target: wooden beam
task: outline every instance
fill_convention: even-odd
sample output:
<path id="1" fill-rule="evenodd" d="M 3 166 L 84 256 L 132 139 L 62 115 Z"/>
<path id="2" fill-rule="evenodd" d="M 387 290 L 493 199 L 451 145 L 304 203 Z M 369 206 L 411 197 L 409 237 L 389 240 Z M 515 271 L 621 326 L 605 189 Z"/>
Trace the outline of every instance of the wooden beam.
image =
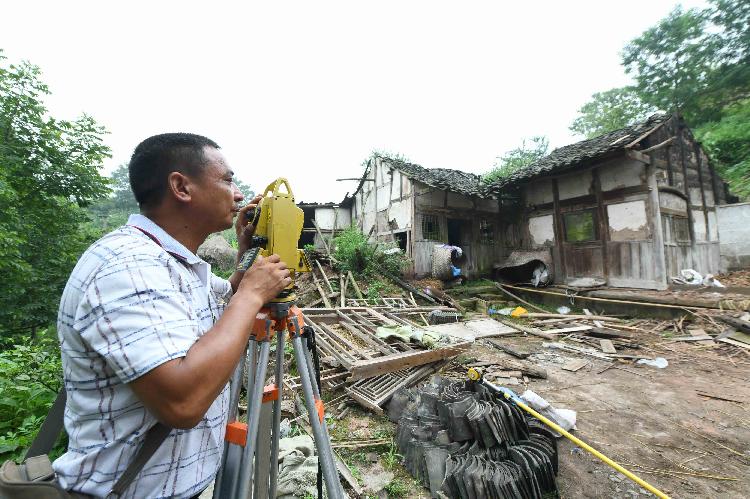
<path id="1" fill-rule="evenodd" d="M 660 149 L 669 145 L 676 140 L 676 136 L 673 136 L 668 139 L 660 143 L 650 147 L 642 150 L 637 150 L 642 154 L 644 154 Z"/>
<path id="2" fill-rule="evenodd" d="M 634 140 L 625 146 L 626 149 L 630 149 L 636 145 L 642 140 L 657 130 L 666 123 L 671 120 L 666 120 L 661 123 L 639 136 Z"/>
<path id="3" fill-rule="evenodd" d="M 627 157 L 634 160 L 639 161 L 645 164 L 650 164 L 650 158 L 644 154 L 640 152 L 635 150 L 629 149 L 626 153 Z"/>
<path id="4" fill-rule="evenodd" d="M 358 362 L 352 366 L 352 375 L 350 381 L 373 377 L 406 368 L 422 365 L 455 356 L 468 349 L 473 342 L 467 342 L 465 343 L 455 344 L 450 347 L 439 349 L 395 354 L 376 358 L 371 360 Z"/>

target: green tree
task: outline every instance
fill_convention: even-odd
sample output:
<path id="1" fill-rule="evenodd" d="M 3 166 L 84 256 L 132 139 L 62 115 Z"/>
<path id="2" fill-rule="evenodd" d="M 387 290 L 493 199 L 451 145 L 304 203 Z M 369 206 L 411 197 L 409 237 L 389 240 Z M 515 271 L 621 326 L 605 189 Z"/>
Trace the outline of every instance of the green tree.
<path id="1" fill-rule="evenodd" d="M 695 133 L 714 162 L 717 169 L 724 179 L 729 182 L 732 192 L 744 200 L 750 200 L 750 99 L 745 100 L 728 106 L 719 120 L 706 123 L 696 129 Z"/>
<path id="2" fill-rule="evenodd" d="M 82 228 L 87 218 L 83 207 L 108 193 L 107 180 L 97 172 L 110 151 L 101 140 L 105 130 L 86 114 L 72 122 L 49 117 L 41 99 L 50 92 L 41 80 L 39 68 L 26 62 L 9 66 L 0 51 L 0 202 L 4 208 L 0 212 L 0 273 L 4 281 L 0 293 L 0 329 L 7 333 L 21 332 L 49 324 L 56 316 L 60 293 L 75 262 L 92 235 Z"/>
<path id="3" fill-rule="evenodd" d="M 643 102 L 635 88 L 630 86 L 620 88 L 616 88 L 606 91 L 593 94 L 591 100 L 582 106 L 579 110 L 579 115 L 573 122 L 569 128 L 572 132 L 591 138 L 629 125 L 647 118 L 655 109 Z"/>
<path id="4" fill-rule="evenodd" d="M 627 74 L 633 76 L 639 96 L 643 101 L 661 110 L 676 110 L 689 114 L 695 112 L 695 103 L 701 91 L 705 89 L 717 52 L 716 39 L 709 36 L 706 30 L 707 19 L 703 12 L 697 9 L 684 10 L 679 6 L 655 26 L 646 30 L 643 34 L 626 45 L 622 55 L 622 63 Z"/>
<path id="5" fill-rule="evenodd" d="M 495 162 L 491 171 L 481 177 L 484 183 L 491 183 L 496 180 L 503 178 L 529 165 L 547 155 L 549 147 L 549 139 L 545 136 L 533 136 L 527 144 L 527 139 L 523 139 L 521 147 L 513 149 L 507 152 Z"/>

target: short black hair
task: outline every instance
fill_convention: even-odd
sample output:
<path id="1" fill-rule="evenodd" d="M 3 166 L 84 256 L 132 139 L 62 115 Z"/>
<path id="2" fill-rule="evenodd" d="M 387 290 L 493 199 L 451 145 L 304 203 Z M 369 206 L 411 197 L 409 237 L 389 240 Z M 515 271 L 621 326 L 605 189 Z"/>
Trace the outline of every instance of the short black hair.
<path id="1" fill-rule="evenodd" d="M 204 147 L 220 148 L 218 144 L 204 136 L 188 133 L 164 133 L 147 138 L 136 147 L 129 163 L 129 182 L 135 198 L 140 207 L 152 207 L 160 203 L 166 192 L 168 175 L 175 171 L 189 175 L 198 175 L 206 163 Z"/>

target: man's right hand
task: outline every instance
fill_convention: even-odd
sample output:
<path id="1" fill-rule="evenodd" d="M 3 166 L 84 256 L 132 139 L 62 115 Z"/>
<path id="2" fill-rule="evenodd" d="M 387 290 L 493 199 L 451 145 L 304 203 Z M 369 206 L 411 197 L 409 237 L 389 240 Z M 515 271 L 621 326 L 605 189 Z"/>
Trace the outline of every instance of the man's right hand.
<path id="1" fill-rule="evenodd" d="M 290 272 L 285 263 L 281 262 L 279 255 L 275 254 L 267 257 L 258 256 L 256 260 L 253 264 L 243 275 L 238 287 L 235 297 L 239 297 L 250 300 L 260 299 L 260 306 L 271 301 L 286 287 L 292 283 Z"/>

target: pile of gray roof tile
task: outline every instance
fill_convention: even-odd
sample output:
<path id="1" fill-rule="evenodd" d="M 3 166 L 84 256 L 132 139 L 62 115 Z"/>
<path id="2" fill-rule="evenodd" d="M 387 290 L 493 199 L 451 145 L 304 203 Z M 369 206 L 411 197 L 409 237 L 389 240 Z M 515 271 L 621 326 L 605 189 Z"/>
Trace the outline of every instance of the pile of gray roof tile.
<path id="1" fill-rule="evenodd" d="M 558 497 L 555 477 L 557 473 L 557 451 L 555 438 L 551 431 L 534 419 L 527 416 L 511 403 L 505 401 L 478 385 L 435 376 L 423 387 L 406 389 L 396 392 L 388 408 L 388 415 L 393 420 L 398 420 L 397 443 L 409 472 L 429 488 L 433 497 L 445 496 L 464 499 L 487 498 L 547 498 Z"/>

